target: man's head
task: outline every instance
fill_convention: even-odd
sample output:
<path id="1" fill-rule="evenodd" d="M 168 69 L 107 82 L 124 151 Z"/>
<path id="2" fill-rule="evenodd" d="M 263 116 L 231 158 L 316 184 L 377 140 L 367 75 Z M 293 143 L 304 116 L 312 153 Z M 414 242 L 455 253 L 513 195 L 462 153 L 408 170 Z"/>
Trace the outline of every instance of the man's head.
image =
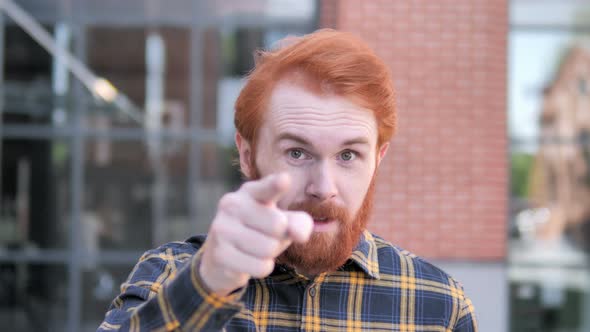
<path id="1" fill-rule="evenodd" d="M 281 208 L 307 211 L 314 219 L 314 232 L 308 244 L 291 246 L 278 260 L 311 274 L 335 269 L 346 261 L 366 224 L 371 209 L 374 180 L 377 167 L 385 154 L 395 126 L 395 113 L 393 89 L 388 69 L 363 42 L 347 33 L 328 30 L 322 30 L 300 38 L 292 38 L 279 49 L 259 54 L 256 65 L 236 103 L 235 125 L 237 129 L 236 142 L 240 155 L 240 169 L 250 179 L 256 179 L 279 171 L 290 173 L 293 186 L 278 204 Z"/>

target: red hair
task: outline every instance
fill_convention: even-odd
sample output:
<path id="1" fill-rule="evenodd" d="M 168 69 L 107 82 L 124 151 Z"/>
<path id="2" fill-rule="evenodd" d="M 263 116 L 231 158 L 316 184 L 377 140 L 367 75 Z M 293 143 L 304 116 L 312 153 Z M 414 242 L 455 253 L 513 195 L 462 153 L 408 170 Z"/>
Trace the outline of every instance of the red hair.
<path id="1" fill-rule="evenodd" d="M 301 37 L 289 37 L 283 40 L 281 46 L 274 50 L 257 52 L 255 67 L 248 76 L 247 81 L 235 104 L 235 126 L 241 136 L 255 147 L 258 129 L 262 123 L 270 96 L 277 82 L 289 72 L 300 72 L 314 80 L 320 86 L 327 86 L 331 92 L 350 98 L 356 103 L 373 111 L 378 125 L 378 147 L 389 141 L 395 131 L 396 115 L 393 85 L 388 68 L 363 41 L 349 33 L 327 29 L 323 29 Z"/>

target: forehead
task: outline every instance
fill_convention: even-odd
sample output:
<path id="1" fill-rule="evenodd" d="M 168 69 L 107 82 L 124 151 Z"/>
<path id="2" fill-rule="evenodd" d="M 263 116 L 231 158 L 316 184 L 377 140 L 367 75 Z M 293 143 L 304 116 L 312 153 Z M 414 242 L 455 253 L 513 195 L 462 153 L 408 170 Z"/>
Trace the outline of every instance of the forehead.
<path id="1" fill-rule="evenodd" d="M 374 112 L 357 104 L 345 97 L 328 92 L 320 93 L 313 92 L 297 84 L 283 81 L 277 84 L 269 100 L 269 108 L 263 126 L 268 128 L 273 134 L 278 135 L 287 132 L 314 138 L 339 138 L 344 140 L 352 138 L 365 137 L 372 145 L 376 145 L 377 133 L 377 125 Z"/>

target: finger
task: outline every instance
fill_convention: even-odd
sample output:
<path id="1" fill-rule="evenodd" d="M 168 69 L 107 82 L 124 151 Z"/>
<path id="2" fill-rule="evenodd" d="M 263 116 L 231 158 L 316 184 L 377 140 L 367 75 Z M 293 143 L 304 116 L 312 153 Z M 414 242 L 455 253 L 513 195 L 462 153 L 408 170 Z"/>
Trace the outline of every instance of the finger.
<path id="1" fill-rule="evenodd" d="M 284 237 L 280 242 L 278 252 L 280 253 L 275 258 L 277 257 L 287 249 L 293 242 L 293 241 L 288 235 Z"/>
<path id="2" fill-rule="evenodd" d="M 226 268 L 235 272 L 248 274 L 256 278 L 263 278 L 269 275 L 274 270 L 274 259 L 259 258 L 248 254 L 231 245 L 224 246 L 223 260 L 217 261 Z"/>
<path id="3" fill-rule="evenodd" d="M 304 243 L 308 241 L 310 237 L 313 230 L 313 220 L 309 214 L 305 212 L 301 211 L 286 211 L 288 221 L 287 232 L 289 238 L 296 242 Z"/>
<path id="4" fill-rule="evenodd" d="M 277 202 L 283 194 L 287 192 L 290 186 L 291 180 L 287 173 L 280 173 L 276 174 L 273 174 L 256 181 L 249 181 L 243 185 L 242 189 L 248 193 L 257 201 L 262 204 L 272 204 Z"/>
<path id="5" fill-rule="evenodd" d="M 249 229 L 242 225 L 237 225 L 235 230 L 230 239 L 236 248 L 245 253 L 254 257 L 272 259 L 276 257 L 284 250 L 283 245 L 281 240 L 251 229 Z"/>
<path id="6" fill-rule="evenodd" d="M 274 206 L 270 206 L 264 205 L 255 200 L 247 193 L 242 190 L 237 192 L 224 195 L 220 201 L 218 213 L 238 221 L 247 227 L 279 239 L 283 238 L 287 230 L 288 221 L 285 213 L 281 210 Z"/>
<path id="7" fill-rule="evenodd" d="M 235 217 L 240 219 L 245 226 L 249 228 L 278 239 L 282 239 L 287 231 L 288 223 L 287 215 L 282 211 L 277 208 L 268 207 L 252 202 L 255 204 L 244 204 L 238 213 L 240 214 Z"/>

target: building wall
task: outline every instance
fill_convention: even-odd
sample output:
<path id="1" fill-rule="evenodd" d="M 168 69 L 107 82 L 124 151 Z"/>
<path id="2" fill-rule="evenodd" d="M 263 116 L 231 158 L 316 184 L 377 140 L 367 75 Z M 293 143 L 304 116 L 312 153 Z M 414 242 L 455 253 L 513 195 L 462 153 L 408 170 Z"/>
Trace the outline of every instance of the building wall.
<path id="1" fill-rule="evenodd" d="M 320 22 L 324 25 L 356 33 L 369 43 L 390 66 L 396 87 L 399 119 L 397 135 L 393 139 L 390 151 L 380 170 L 375 211 L 370 228 L 391 241 L 422 256 L 440 259 L 503 260 L 506 252 L 507 193 L 506 72 L 507 0 L 388 1 L 332 0 L 323 2 Z"/>
<path id="2" fill-rule="evenodd" d="M 433 261 L 434 264 L 453 276 L 453 277 L 461 282 L 464 288 L 465 292 L 470 298 L 474 304 L 479 327 L 481 332 L 503 332 L 508 331 L 509 323 L 509 301 L 508 297 L 509 289 L 509 284 L 507 281 L 508 270 L 505 262 L 442 261 Z"/>
<path id="3" fill-rule="evenodd" d="M 397 92 L 398 130 L 379 173 L 374 214 L 369 228 L 393 243 L 431 260 L 462 282 L 478 313 L 481 331 L 506 331 L 508 316 L 508 296 L 505 261 L 507 248 L 508 182 L 506 93 L 508 13 L 507 0 L 454 0 L 434 1 L 426 0 L 404 1 L 376 0 L 323 0 L 320 5 L 320 26 L 353 32 L 369 43 L 390 67 Z"/>

